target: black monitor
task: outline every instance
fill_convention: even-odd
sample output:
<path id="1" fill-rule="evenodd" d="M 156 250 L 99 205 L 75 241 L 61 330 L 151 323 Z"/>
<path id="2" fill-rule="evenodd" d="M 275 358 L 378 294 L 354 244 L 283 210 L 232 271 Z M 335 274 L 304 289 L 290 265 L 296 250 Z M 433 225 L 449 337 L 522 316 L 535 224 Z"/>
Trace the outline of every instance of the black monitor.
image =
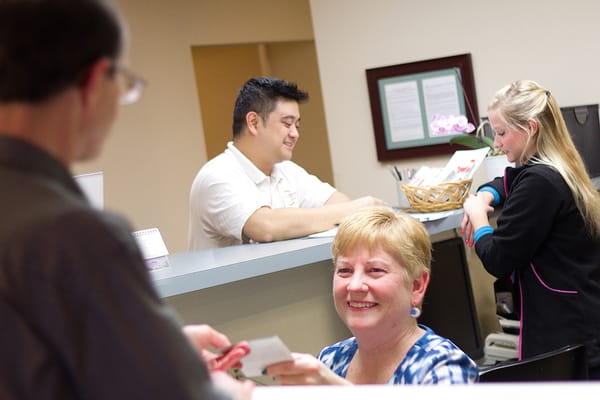
<path id="1" fill-rule="evenodd" d="M 598 104 L 566 107 L 561 107 L 562 114 L 573 141 L 583 160 L 589 175 L 593 178 L 600 176 L 600 133 L 599 110 Z"/>
<path id="2" fill-rule="evenodd" d="M 430 327 L 438 334 L 451 340 L 474 360 L 482 359 L 484 352 L 484 347 L 480 332 L 480 326 L 472 289 L 469 271 L 463 240 L 459 237 L 433 243 L 433 258 L 430 282 L 424 299 L 422 314 L 419 318 L 418 322 Z"/>

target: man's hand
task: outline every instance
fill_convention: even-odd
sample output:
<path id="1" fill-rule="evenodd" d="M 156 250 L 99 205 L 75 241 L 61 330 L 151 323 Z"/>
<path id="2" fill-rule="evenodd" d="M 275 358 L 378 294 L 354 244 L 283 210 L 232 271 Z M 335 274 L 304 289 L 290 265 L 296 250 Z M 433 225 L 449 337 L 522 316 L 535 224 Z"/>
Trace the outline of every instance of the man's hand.
<path id="1" fill-rule="evenodd" d="M 255 384 L 251 381 L 239 382 L 226 373 L 225 370 L 239 364 L 239 360 L 248 353 L 247 342 L 241 342 L 237 345 L 232 347 L 229 338 L 208 325 L 203 324 L 201 325 L 188 325 L 183 327 L 183 332 L 196 350 L 210 368 L 211 364 L 219 367 L 212 369 L 210 374 L 214 385 L 219 389 L 233 396 L 234 400 L 251 400 L 253 391 Z M 220 356 L 208 350 L 208 347 L 219 349 L 226 349 L 225 353 Z"/>
<path id="2" fill-rule="evenodd" d="M 224 349 L 230 347 L 231 345 L 230 341 L 227 336 L 219 332 L 210 326 L 205 324 L 200 325 L 188 325 L 183 327 L 183 332 L 194 347 L 203 358 L 207 364 L 213 360 L 219 356 L 206 348 L 210 347 L 217 349 Z"/>
<path id="3" fill-rule="evenodd" d="M 244 357 L 250 353 L 250 349 L 249 345 L 247 341 L 242 341 L 233 346 L 222 350 L 222 354 L 208 362 L 208 366 L 211 371 L 226 371 L 232 368 L 242 368 L 242 364 L 240 360 Z"/>
<path id="4" fill-rule="evenodd" d="M 255 386 L 254 382 L 247 380 L 242 382 L 234 379 L 224 371 L 216 371 L 211 373 L 211 376 L 214 386 L 233 396 L 234 400 L 252 400 L 252 393 Z"/>

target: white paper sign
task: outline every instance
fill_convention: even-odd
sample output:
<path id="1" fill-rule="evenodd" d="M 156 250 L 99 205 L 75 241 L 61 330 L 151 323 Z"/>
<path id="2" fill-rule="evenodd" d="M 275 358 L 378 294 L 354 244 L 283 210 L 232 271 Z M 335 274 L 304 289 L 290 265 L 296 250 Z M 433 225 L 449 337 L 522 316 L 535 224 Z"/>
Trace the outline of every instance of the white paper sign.
<path id="1" fill-rule="evenodd" d="M 422 113 L 419 100 L 419 95 L 417 81 L 410 81 L 385 85 L 385 96 L 391 133 L 391 138 L 394 142 L 399 141 L 419 139 L 424 138 L 424 128 L 422 122 Z"/>
<path id="2" fill-rule="evenodd" d="M 167 256 L 169 253 L 158 228 L 150 228 L 148 229 L 140 230 L 132 233 L 136 241 L 148 268 L 153 270 L 165 267 L 169 265 Z"/>
<path id="3" fill-rule="evenodd" d="M 82 190 L 84 194 L 88 199 L 93 207 L 102 210 L 104 207 L 103 178 L 103 172 L 96 172 L 92 173 L 81 174 L 73 177 Z"/>

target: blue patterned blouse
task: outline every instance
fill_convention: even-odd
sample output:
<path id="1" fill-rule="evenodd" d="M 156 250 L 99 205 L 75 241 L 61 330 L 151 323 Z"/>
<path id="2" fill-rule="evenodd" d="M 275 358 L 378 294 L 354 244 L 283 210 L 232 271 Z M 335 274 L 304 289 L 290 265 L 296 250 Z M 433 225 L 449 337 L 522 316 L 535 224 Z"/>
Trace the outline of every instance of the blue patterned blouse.
<path id="1" fill-rule="evenodd" d="M 461 384 L 474 382 L 478 380 L 478 369 L 475 363 L 451 341 L 436 334 L 429 328 L 423 325 L 418 325 L 427 331 L 411 348 L 390 379 L 386 384 Z M 323 349 L 317 357 L 338 375 L 345 378 L 350 362 L 358 348 L 357 340 L 353 337 L 339 342 Z"/>

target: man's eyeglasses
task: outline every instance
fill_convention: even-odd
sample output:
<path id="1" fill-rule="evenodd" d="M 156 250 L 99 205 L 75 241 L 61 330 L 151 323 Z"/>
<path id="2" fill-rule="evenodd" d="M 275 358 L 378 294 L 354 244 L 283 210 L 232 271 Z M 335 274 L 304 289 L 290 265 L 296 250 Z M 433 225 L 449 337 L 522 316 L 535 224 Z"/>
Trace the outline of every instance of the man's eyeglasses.
<path id="1" fill-rule="evenodd" d="M 121 79 L 118 79 L 120 87 L 121 93 L 119 100 L 120 105 L 124 105 L 131 104 L 137 102 L 141 97 L 146 85 L 146 81 L 123 66 L 116 65 L 115 70 Z"/>

